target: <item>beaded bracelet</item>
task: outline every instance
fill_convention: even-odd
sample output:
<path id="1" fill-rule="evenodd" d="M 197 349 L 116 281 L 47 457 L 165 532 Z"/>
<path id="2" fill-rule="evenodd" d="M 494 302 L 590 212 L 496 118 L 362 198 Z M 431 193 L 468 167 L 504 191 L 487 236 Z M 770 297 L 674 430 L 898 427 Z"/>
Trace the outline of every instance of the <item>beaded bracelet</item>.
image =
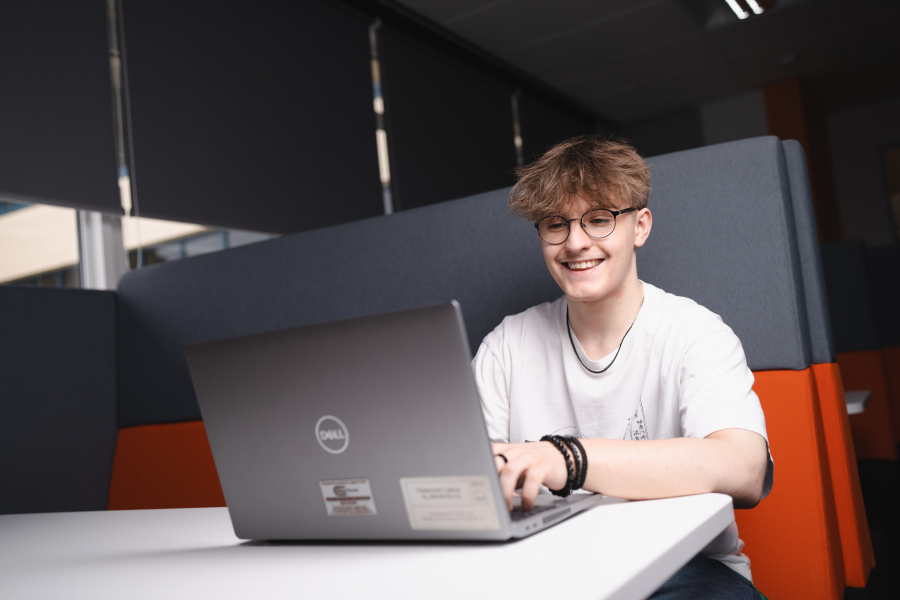
<path id="1" fill-rule="evenodd" d="M 577 489 L 580 487 L 578 483 L 581 477 L 582 469 L 582 462 L 581 453 L 577 451 L 576 447 L 567 436 L 553 436 L 564 444 L 572 457 L 574 465 L 574 477 L 572 485 L 573 490 Z"/>
<path id="2" fill-rule="evenodd" d="M 566 436 L 566 439 L 576 446 L 581 456 L 581 468 L 578 474 L 578 476 L 574 484 L 574 489 L 578 489 L 582 488 L 586 480 L 588 465 L 587 453 L 579 440 L 573 436 Z"/>
<path id="3" fill-rule="evenodd" d="M 575 477 L 573 465 L 565 446 L 558 438 L 558 436 L 546 435 L 541 438 L 541 441 L 547 441 L 553 444 L 562 454 L 565 460 L 567 471 L 567 480 L 565 486 L 559 490 L 550 490 L 552 494 L 562 497 L 567 497 L 571 492 Z"/>

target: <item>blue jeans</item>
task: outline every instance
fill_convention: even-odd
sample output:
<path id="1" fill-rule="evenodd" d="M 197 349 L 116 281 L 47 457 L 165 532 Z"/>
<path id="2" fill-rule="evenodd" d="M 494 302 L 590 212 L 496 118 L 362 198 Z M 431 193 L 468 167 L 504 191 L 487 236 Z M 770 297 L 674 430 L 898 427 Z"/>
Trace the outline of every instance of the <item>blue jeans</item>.
<path id="1" fill-rule="evenodd" d="M 713 600 L 760 600 L 764 598 L 748 580 L 717 560 L 699 554 L 677 572 L 651 596 L 651 600 Z"/>

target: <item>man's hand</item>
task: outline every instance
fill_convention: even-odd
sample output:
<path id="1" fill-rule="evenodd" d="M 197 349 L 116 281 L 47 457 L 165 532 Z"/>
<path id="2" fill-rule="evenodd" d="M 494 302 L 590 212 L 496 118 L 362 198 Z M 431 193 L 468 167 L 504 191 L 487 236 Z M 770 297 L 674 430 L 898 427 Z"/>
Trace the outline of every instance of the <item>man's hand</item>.
<path id="1" fill-rule="evenodd" d="M 510 510 L 512 509 L 512 499 L 516 489 L 521 488 L 522 510 L 531 510 L 542 484 L 553 490 L 563 489 L 567 480 L 567 471 L 564 458 L 557 448 L 547 441 L 519 444 L 506 444 L 502 443 L 492 444 L 492 448 L 504 497 Z M 502 454 L 507 458 L 508 463 L 495 455 Z"/>

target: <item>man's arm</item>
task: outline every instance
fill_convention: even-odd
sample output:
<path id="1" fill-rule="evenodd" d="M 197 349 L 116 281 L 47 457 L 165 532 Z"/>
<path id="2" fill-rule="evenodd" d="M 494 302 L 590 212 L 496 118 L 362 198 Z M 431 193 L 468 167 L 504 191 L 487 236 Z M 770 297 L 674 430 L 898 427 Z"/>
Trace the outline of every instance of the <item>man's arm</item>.
<path id="1" fill-rule="evenodd" d="M 741 429 L 725 429 L 713 433 L 704 438 L 680 438 L 641 441 L 596 439 L 580 440 L 588 455 L 588 468 L 585 489 L 611 496 L 630 499 L 653 499 L 716 492 L 731 495 L 736 508 L 751 508 L 760 501 L 768 462 L 767 444 L 764 438 L 757 433 Z M 549 442 L 521 444 L 493 444 L 493 454 L 505 454 L 508 463 L 496 459 L 502 490 L 509 506 L 516 487 L 522 487 L 522 508 L 530 509 L 542 483 L 551 489 L 561 489 L 566 484 L 566 467 L 561 453 Z"/>

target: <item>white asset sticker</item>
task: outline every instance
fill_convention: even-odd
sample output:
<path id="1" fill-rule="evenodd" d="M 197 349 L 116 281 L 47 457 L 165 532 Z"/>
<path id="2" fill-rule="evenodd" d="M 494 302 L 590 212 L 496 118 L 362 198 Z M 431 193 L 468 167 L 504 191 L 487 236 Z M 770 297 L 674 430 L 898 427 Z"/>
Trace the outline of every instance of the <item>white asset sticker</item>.
<path id="1" fill-rule="evenodd" d="M 400 483 L 411 527 L 415 530 L 498 530 L 500 526 L 489 480 L 484 476 L 455 476 L 451 477 L 425 477 L 401 478 Z"/>
<path id="2" fill-rule="evenodd" d="M 343 516 L 376 515 L 377 513 L 371 489 L 369 479 L 347 479 L 343 480 L 333 480 L 319 481 L 328 516 Z"/>

